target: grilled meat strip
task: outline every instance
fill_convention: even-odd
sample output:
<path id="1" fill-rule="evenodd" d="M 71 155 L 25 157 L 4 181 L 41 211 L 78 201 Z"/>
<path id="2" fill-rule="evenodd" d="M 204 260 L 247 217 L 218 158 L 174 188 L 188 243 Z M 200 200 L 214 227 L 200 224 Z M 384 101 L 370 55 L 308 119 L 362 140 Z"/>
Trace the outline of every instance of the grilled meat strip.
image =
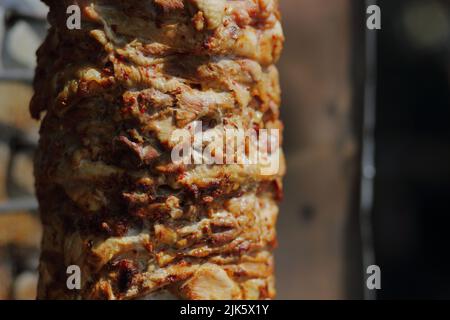
<path id="1" fill-rule="evenodd" d="M 49 20 L 51 27 L 44 43 L 39 50 L 31 113 L 37 120 L 43 116 L 40 142 L 35 162 L 36 186 L 44 232 L 40 265 L 39 299 L 268 299 L 275 296 L 272 251 L 276 243 L 275 227 L 282 190 L 281 179 L 284 173 L 283 158 L 278 174 L 262 175 L 258 164 L 250 165 L 231 164 L 221 165 L 175 163 L 170 157 L 175 143 L 170 137 L 173 132 L 201 120 L 205 130 L 219 130 L 229 126 L 241 129 L 283 129 L 279 117 L 280 93 L 277 69 L 274 65 L 280 55 L 283 39 L 277 0 L 43 0 L 50 7 Z M 75 264 L 81 268 L 81 290 L 68 290 L 66 268 Z M 81 29 L 68 30 L 66 8 L 75 4 L 81 7 Z"/>

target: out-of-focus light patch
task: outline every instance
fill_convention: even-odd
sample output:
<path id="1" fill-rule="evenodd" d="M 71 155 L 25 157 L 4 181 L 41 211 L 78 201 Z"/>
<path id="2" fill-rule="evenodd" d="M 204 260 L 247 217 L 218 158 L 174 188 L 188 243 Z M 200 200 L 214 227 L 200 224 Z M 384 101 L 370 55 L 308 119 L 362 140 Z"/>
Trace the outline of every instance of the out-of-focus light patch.
<path id="1" fill-rule="evenodd" d="M 34 68 L 36 61 L 36 51 L 40 45 L 41 41 L 40 37 L 36 33 L 31 26 L 29 26 L 26 22 L 20 21 L 13 26 L 10 31 L 7 37 L 6 42 L 6 47 L 9 55 L 14 58 L 15 61 L 26 67 L 30 68 Z"/>
<path id="2" fill-rule="evenodd" d="M 41 16 L 45 17 L 48 11 L 48 8 L 42 1 L 38 0 L 22 0 L 25 4 L 26 5 L 33 10 L 33 12 Z"/>
<path id="3" fill-rule="evenodd" d="M 13 289 L 14 295 L 14 299 L 19 300 L 34 300 L 37 294 L 38 278 L 37 274 L 33 272 L 24 272 L 18 276 L 14 283 Z"/>
<path id="4" fill-rule="evenodd" d="M 439 2 L 435 1 L 415 1 L 417 2 L 408 3 L 403 14 L 402 20 L 406 35 L 408 39 L 414 46 L 426 49 L 430 49 L 445 45 L 447 43 L 449 36 L 450 23 L 447 8 Z"/>
<path id="5" fill-rule="evenodd" d="M 0 6 L 6 7 L 12 9 L 17 10 L 21 12 L 24 12 L 45 18 L 46 15 L 48 11 L 48 7 L 40 0 L 0 0 Z"/>

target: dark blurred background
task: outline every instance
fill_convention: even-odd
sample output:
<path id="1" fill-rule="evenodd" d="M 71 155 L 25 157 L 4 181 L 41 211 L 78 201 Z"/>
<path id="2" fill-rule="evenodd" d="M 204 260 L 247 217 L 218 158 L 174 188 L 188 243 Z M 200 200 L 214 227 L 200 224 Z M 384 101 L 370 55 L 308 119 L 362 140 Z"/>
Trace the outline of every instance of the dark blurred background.
<path id="1" fill-rule="evenodd" d="M 433 0 L 419 1 L 396 1 L 382 0 L 380 4 L 383 14 L 383 29 L 379 32 L 378 61 L 377 127 L 376 134 L 377 149 L 376 160 L 378 173 L 375 185 L 374 227 L 377 262 L 383 269 L 383 289 L 379 293 L 379 298 L 450 298 L 450 256 L 447 252 L 450 242 L 448 237 L 450 224 L 450 18 L 450 2 Z"/>
<path id="2" fill-rule="evenodd" d="M 408 298 L 450 298 L 450 259 L 447 253 L 450 210 L 450 2 L 445 0 L 380 0 L 382 30 L 367 32 L 365 28 L 366 7 L 375 1 L 320 0 L 286 0 L 282 2 L 287 41 L 280 67 L 284 97 L 283 111 L 286 127 L 286 147 L 289 169 L 286 179 L 286 197 L 280 218 L 280 247 L 278 259 L 280 298 L 372 298 L 385 299 Z M 377 86 L 375 98 L 375 173 L 372 208 L 368 210 L 370 232 L 366 236 L 361 211 L 361 182 L 363 135 L 368 130 L 364 126 L 364 82 L 372 79 Z M 366 269 L 369 262 L 381 266 L 382 289 L 373 294 L 365 290 Z M 367 57 L 377 57 L 376 78 L 369 74 Z M 374 32 L 377 42 L 374 52 L 366 52 L 366 36 L 372 37 Z"/>
<path id="3" fill-rule="evenodd" d="M 450 2 L 446 0 L 380 0 L 382 30 L 368 32 L 366 28 L 366 7 L 372 1 L 356 0 L 281 0 L 286 38 L 285 50 L 279 65 L 283 91 L 283 118 L 285 122 L 285 148 L 288 164 L 288 174 L 285 180 L 285 195 L 278 223 L 279 245 L 277 252 L 277 283 L 279 299 L 355 299 L 450 298 L 450 259 L 445 251 L 449 244 L 447 228 L 450 224 Z M 28 117 L 28 103 L 32 93 L 30 85 L 35 62 L 34 53 L 45 33 L 45 7 L 37 0 L 0 0 L 0 222 L 0 299 L 34 299 L 40 232 L 33 192 L 32 165 L 32 152 L 37 140 L 37 124 Z M 368 292 L 365 285 L 367 275 L 365 271 L 369 264 L 380 265 L 382 290 Z M 366 138 L 371 132 L 363 120 L 366 111 L 374 111 L 376 122 L 373 145 Z M 375 170 L 361 170 L 368 167 L 361 153 L 375 147 Z M 377 86 L 374 98 L 366 95 L 366 81 L 373 81 Z M 373 51 L 365 46 L 367 37 L 378 42 Z M 374 187 L 373 202 L 366 186 Z M 369 59 L 377 57 L 377 64 L 371 64 Z M 361 198 L 368 206 L 361 208 Z"/>

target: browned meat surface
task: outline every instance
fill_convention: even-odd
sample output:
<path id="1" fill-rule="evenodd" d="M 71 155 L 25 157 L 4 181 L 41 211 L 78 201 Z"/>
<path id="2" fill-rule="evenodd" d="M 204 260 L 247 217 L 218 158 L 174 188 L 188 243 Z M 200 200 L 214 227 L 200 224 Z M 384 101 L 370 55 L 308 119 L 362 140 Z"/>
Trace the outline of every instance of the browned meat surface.
<path id="1" fill-rule="evenodd" d="M 179 165 L 172 162 L 170 153 L 175 144 L 170 138 L 171 132 L 199 119 L 209 125 L 203 130 L 221 130 L 226 124 L 241 129 L 283 129 L 279 117 L 280 93 L 277 70 L 274 65 L 280 55 L 283 39 L 277 0 L 44 0 L 50 7 L 49 19 L 51 26 L 47 39 L 39 51 L 31 113 L 36 118 L 43 116 L 40 144 L 35 163 L 36 185 L 44 231 L 40 268 L 39 299 L 267 299 L 275 296 L 272 251 L 276 243 L 275 227 L 284 171 L 283 159 L 278 174 L 261 175 L 258 165 Z M 77 2 L 82 8 L 82 30 L 66 29 L 66 7 Z M 66 267 L 75 264 L 82 269 L 82 290 L 70 292 L 66 287 Z"/>

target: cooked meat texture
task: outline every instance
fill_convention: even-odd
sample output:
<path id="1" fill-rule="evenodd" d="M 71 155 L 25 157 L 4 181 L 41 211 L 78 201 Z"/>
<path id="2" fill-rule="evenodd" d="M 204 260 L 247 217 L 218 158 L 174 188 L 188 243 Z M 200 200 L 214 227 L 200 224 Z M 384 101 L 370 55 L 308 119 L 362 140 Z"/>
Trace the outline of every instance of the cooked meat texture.
<path id="1" fill-rule="evenodd" d="M 260 165 L 238 165 L 175 164 L 170 157 L 175 144 L 170 138 L 174 130 L 188 127 L 193 121 L 202 121 L 205 130 L 221 130 L 230 126 L 237 129 L 283 129 L 279 118 L 280 92 L 277 69 L 274 65 L 280 55 L 283 39 L 277 0 L 44 0 L 50 7 L 49 19 L 51 26 L 46 40 L 39 50 L 31 113 L 37 120 L 43 116 L 40 143 L 35 162 L 36 187 L 44 230 L 38 299 L 269 299 L 275 296 L 272 251 L 276 244 L 275 227 L 282 190 L 281 179 L 285 172 L 282 152 L 279 172 L 270 176 L 261 174 Z M 66 7 L 76 3 L 82 7 L 82 30 L 68 30 L 66 26 Z M 66 268 L 77 264 L 82 270 L 82 289 L 71 291 L 66 288 Z"/>

